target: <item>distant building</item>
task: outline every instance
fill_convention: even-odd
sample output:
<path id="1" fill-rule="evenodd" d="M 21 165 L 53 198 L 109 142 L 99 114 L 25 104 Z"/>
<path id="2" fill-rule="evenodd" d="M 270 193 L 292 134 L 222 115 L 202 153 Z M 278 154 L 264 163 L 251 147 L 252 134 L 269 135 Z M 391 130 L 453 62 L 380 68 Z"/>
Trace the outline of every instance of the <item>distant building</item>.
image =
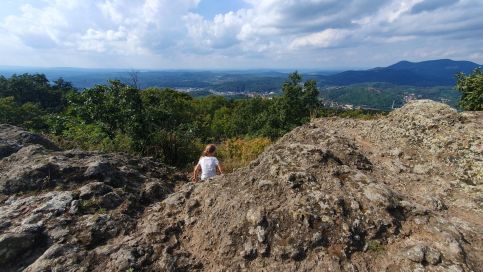
<path id="1" fill-rule="evenodd" d="M 415 100 L 417 98 L 416 95 L 417 94 L 411 93 L 406 95 L 403 98 L 404 102 L 407 103 L 410 101 Z"/>
<path id="2" fill-rule="evenodd" d="M 354 109 L 354 105 L 350 104 L 346 104 L 341 107 L 344 109 Z"/>

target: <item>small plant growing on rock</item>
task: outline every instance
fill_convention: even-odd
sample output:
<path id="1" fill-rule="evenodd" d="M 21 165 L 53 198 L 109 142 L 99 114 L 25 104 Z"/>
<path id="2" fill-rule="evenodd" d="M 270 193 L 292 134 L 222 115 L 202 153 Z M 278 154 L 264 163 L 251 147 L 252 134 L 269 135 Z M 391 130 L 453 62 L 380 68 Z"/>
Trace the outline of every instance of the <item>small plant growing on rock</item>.
<path id="1" fill-rule="evenodd" d="M 99 201 L 95 199 L 90 199 L 88 200 L 82 200 L 80 203 L 79 209 L 81 213 L 92 213 L 96 211 L 99 213 L 103 213 L 103 212 L 100 211 L 104 209 L 104 214 L 106 210 L 99 206 Z"/>
<path id="2" fill-rule="evenodd" d="M 367 242 L 367 251 L 377 253 L 382 253 L 384 251 L 384 247 L 379 240 L 371 240 Z"/>
<path id="3" fill-rule="evenodd" d="M 107 212 L 105 208 L 99 208 L 97 211 L 97 213 L 101 214 L 105 214 Z"/>

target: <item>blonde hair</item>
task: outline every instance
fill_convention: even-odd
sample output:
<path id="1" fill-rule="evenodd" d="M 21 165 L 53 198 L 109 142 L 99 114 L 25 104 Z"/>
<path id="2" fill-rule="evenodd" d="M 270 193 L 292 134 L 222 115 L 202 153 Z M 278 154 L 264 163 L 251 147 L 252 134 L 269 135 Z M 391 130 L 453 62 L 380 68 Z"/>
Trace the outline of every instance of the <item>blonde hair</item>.
<path id="1" fill-rule="evenodd" d="M 202 154 L 202 156 L 206 156 L 211 155 L 216 151 L 216 146 L 213 144 L 208 144 L 205 148 Z"/>

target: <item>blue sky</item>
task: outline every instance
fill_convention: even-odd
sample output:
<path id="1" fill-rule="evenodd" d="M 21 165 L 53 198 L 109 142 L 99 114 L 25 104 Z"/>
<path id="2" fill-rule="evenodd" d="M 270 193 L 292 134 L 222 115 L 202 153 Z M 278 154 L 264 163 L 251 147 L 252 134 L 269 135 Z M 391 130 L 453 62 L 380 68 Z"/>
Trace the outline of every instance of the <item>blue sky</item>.
<path id="1" fill-rule="evenodd" d="M 483 1 L 479 0 L 175 0 L 1 0 L 0 5 L 0 65 L 15 66 L 162 69 L 248 69 L 253 68 L 314 69 L 341 69 L 359 67 L 385 66 L 401 60 L 415 61 L 442 58 L 483 62 Z"/>

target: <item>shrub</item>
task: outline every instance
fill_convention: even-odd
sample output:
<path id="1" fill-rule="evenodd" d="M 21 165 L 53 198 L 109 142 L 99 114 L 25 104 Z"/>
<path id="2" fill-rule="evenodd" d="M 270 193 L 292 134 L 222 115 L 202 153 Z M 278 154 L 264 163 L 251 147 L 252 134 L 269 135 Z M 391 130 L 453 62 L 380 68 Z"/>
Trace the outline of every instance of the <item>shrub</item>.
<path id="1" fill-rule="evenodd" d="M 237 168 L 245 166 L 250 162 L 255 159 L 264 151 L 266 147 L 270 145 L 272 142 L 269 138 L 263 137 L 258 137 L 249 139 L 238 138 L 234 138 L 226 140 L 220 145 L 218 149 L 218 153 L 226 172 L 230 172 Z"/>
<path id="2" fill-rule="evenodd" d="M 478 67 L 473 73 L 467 76 L 465 74 L 461 73 L 457 75 L 457 82 L 456 87 L 461 94 L 460 105 L 462 109 L 472 111 L 479 111 L 483 110 L 483 73 Z"/>

